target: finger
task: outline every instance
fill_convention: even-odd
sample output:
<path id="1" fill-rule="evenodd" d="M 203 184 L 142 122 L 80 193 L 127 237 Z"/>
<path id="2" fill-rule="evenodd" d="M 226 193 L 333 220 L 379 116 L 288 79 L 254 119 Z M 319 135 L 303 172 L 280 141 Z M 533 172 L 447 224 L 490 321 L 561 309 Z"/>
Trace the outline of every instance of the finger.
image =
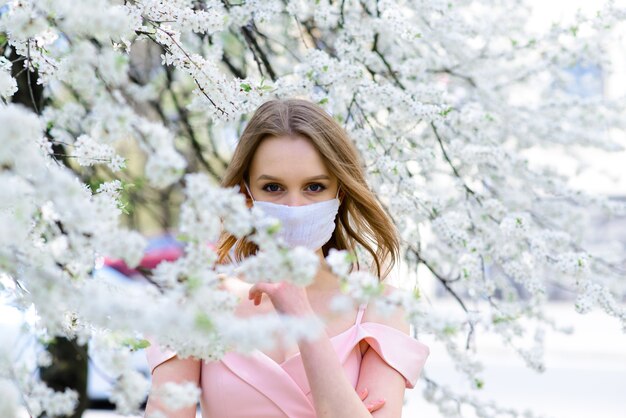
<path id="1" fill-rule="evenodd" d="M 259 304 L 262 292 L 257 288 L 255 283 L 254 287 L 253 285 L 249 291 L 248 298 L 248 299 L 253 300 L 253 302 L 255 306 Z"/>
<path id="2" fill-rule="evenodd" d="M 369 412 L 373 412 L 379 409 L 384 405 L 385 401 L 384 399 L 380 399 L 366 404 L 365 406 L 366 406 Z"/>
<path id="3" fill-rule="evenodd" d="M 274 285 L 272 283 L 262 282 L 257 282 L 253 284 L 249 290 L 249 293 L 260 292 L 264 292 L 269 294 L 273 289 L 272 285 Z"/>
<path id="4" fill-rule="evenodd" d="M 249 299 L 252 299 L 259 290 L 259 288 L 258 283 L 256 283 L 252 285 L 249 290 Z"/>
<path id="5" fill-rule="evenodd" d="M 261 295 L 264 290 L 260 285 L 261 284 L 257 283 L 250 288 L 249 293 L 249 299 L 251 299 L 255 301 L 255 303 L 258 297 L 259 299 Z"/>
<path id="6" fill-rule="evenodd" d="M 357 392 L 357 393 L 361 400 L 363 400 L 367 397 L 368 393 L 368 389 L 367 388 L 363 388 L 363 389 Z"/>
<path id="7" fill-rule="evenodd" d="M 259 291 L 249 292 L 249 299 L 251 299 L 256 306 L 257 302 L 257 301 L 259 297 L 260 293 Z"/>

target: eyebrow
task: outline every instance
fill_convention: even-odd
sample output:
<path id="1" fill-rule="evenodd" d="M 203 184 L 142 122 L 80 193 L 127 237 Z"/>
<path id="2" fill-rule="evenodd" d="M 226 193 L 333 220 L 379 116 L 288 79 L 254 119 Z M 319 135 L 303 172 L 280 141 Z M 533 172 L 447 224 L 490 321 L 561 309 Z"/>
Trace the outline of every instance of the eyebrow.
<path id="1" fill-rule="evenodd" d="M 257 178 L 257 182 L 259 180 L 265 179 L 278 181 L 282 180 L 280 178 L 271 176 L 270 175 L 262 174 Z M 305 179 L 308 181 L 322 179 L 330 180 L 330 177 L 326 175 L 318 175 Z"/>

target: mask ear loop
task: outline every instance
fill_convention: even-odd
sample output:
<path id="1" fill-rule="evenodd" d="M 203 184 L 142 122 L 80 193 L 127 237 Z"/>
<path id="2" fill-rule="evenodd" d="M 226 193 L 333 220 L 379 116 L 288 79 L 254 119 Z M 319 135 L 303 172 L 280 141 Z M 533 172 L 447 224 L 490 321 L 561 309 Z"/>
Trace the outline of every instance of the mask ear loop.
<path id="1" fill-rule="evenodd" d="M 244 184 L 247 190 L 249 195 L 253 202 L 255 201 L 254 197 L 252 195 L 252 193 L 251 193 L 249 188 L 246 182 L 244 180 Z"/>

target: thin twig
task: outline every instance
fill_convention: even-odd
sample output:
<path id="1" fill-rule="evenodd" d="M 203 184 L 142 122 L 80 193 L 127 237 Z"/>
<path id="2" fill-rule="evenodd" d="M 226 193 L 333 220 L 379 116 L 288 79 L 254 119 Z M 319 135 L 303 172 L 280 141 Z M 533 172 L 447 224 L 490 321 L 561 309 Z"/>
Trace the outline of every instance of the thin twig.
<path id="1" fill-rule="evenodd" d="M 250 28 L 246 26 L 242 26 L 241 31 L 248 46 L 252 53 L 262 75 L 264 73 L 261 66 L 261 62 L 265 68 L 271 80 L 274 81 L 276 80 L 276 74 L 267 56 L 263 50 L 262 50 Z M 256 57 L 258 53 L 259 57 Z"/>
<path id="2" fill-rule="evenodd" d="M 405 90 L 405 87 L 396 75 L 390 64 L 385 57 L 379 50 L 378 47 L 379 33 L 375 33 L 374 38 L 373 46 L 372 47 L 372 51 L 376 53 L 380 58 L 387 69 L 390 75 L 393 79 L 397 86 L 404 90 Z"/>
<path id="3" fill-rule="evenodd" d="M 189 120 L 188 111 L 180 103 L 175 93 L 171 87 L 173 76 L 171 69 L 166 69 L 166 74 L 169 92 L 175 107 L 181 117 L 182 123 L 188 133 L 190 141 L 198 159 L 207 171 L 216 178 L 219 177 L 209 163 L 204 157 L 202 147 L 196 137 L 195 132 Z"/>
<path id="4" fill-rule="evenodd" d="M 439 145 L 444 157 L 448 164 L 451 168 L 454 174 L 461 182 L 466 192 L 476 197 L 477 201 L 481 203 L 479 198 L 473 190 L 465 183 L 460 174 L 452 162 L 447 153 L 444 146 L 443 141 L 433 121 L 430 124 L 432 128 Z"/>
<path id="5" fill-rule="evenodd" d="M 30 96 L 34 110 L 35 109 L 36 114 L 40 114 L 37 105 L 35 101 L 34 94 L 31 83 L 30 71 L 27 71 L 27 83 Z M 32 66 L 31 65 L 30 48 L 30 39 L 28 39 L 27 42 L 27 47 L 28 67 Z"/>
<path id="6" fill-rule="evenodd" d="M 194 65 L 198 70 L 203 71 L 201 67 L 193 60 L 187 52 L 174 38 L 172 34 L 155 24 L 156 23 L 151 22 L 154 28 L 165 33 L 171 40 L 183 53 L 186 56 L 190 63 Z M 195 77 L 193 77 L 194 81 L 203 95 L 204 95 L 215 108 L 223 114 L 228 116 L 230 114 L 217 105 L 213 100 L 206 92 Z M 149 39 L 154 39 L 153 37 Z M 230 103 L 234 105 L 231 101 Z"/>

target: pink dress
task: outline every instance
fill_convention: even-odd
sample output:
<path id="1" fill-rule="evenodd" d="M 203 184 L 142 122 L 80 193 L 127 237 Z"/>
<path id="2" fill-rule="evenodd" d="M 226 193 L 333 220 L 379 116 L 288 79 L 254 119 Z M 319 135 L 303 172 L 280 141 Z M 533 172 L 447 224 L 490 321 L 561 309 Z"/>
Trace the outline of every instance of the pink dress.
<path id="1" fill-rule="evenodd" d="M 200 383 L 202 392 L 201 399 L 202 418 L 287 417 L 316 418 L 311 391 L 299 353 L 279 364 L 260 350 L 255 350 L 249 355 L 232 352 L 227 353 L 218 361 L 202 361 Z M 350 383 L 356 388 L 362 357 L 358 343 L 365 339 L 370 346 L 381 358 L 404 377 L 406 388 L 414 388 L 429 353 L 429 347 L 395 328 L 375 322 L 360 322 L 366 306 L 362 305 L 359 309 L 355 324 L 346 330 L 330 338 Z M 175 351 L 161 351 L 155 343 L 145 350 L 151 373 L 156 366 L 175 356 Z"/>

